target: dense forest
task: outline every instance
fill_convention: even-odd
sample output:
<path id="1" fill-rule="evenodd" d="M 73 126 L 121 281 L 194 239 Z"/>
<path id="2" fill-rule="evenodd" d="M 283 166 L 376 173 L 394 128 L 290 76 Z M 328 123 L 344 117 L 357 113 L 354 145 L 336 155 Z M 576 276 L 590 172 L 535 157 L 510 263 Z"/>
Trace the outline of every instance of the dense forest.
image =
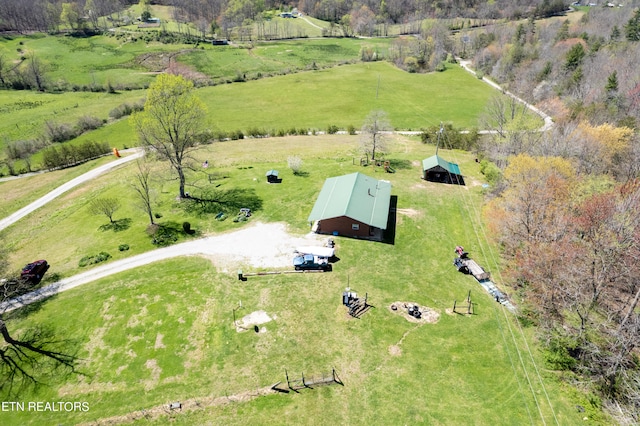
<path id="1" fill-rule="evenodd" d="M 265 10 L 296 10 L 344 27 L 341 36 L 384 35 L 384 25 L 413 23 L 430 18 L 463 22 L 455 27 L 441 23 L 418 24 L 412 36 L 397 39 L 388 59 L 411 72 L 431 71 L 444 59 L 458 57 L 470 60 L 477 71 L 550 114 L 556 123 L 550 131 L 541 132 L 520 119 L 516 105 L 496 96 L 487 109 L 483 124 L 495 131 L 476 148 L 491 188 L 486 208 L 489 225 L 505 257 L 505 285 L 512 285 L 522 308 L 521 321 L 537 325 L 540 338 L 547 346 L 547 362 L 567 380 L 594 391 L 604 407 L 622 424 L 640 423 L 640 267 L 636 260 L 640 252 L 640 140 L 640 9 L 640 1 L 625 1 L 622 5 L 605 3 L 576 12 L 567 12 L 569 2 L 544 0 L 530 2 L 462 0 L 417 1 L 409 0 L 354 1 L 350 0 L 301 0 L 297 3 L 255 0 L 168 0 L 157 3 L 174 6 L 174 19 L 195 23 L 205 33 L 258 21 Z M 97 16 L 112 16 L 116 21 L 130 3 L 120 0 L 90 0 L 64 3 L 50 0 L 3 0 L 0 4 L 0 28 L 5 31 L 57 31 L 64 28 L 101 30 Z M 470 24 L 474 19 L 486 20 L 481 26 Z M 415 69 L 406 65 L 423 64 Z"/>

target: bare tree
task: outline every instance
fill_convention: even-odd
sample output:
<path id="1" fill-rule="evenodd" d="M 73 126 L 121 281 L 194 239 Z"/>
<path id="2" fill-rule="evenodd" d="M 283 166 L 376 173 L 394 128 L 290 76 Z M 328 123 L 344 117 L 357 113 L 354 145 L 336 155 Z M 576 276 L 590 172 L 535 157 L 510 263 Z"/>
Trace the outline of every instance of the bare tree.
<path id="1" fill-rule="evenodd" d="M 46 83 L 45 76 L 47 69 L 46 65 L 41 61 L 33 54 L 26 62 L 27 70 L 26 74 L 31 82 L 32 87 L 36 88 L 37 90 L 41 92 L 45 90 Z"/>
<path id="2" fill-rule="evenodd" d="M 91 201 L 89 208 L 91 213 L 95 215 L 105 215 L 109 220 L 111 224 L 115 223 L 113 216 L 120 207 L 120 201 L 116 198 L 98 198 Z"/>
<path id="3" fill-rule="evenodd" d="M 31 166 L 31 155 L 37 152 L 39 147 L 34 141 L 30 140 L 21 140 L 19 141 L 10 142 L 5 148 L 5 152 L 7 157 L 7 163 L 11 162 L 15 160 L 23 160 L 28 172 L 32 171 Z"/>
<path id="4" fill-rule="evenodd" d="M 136 162 L 138 170 L 135 175 L 135 180 L 131 185 L 138 195 L 139 203 L 142 210 L 145 211 L 148 216 L 150 221 L 150 225 L 154 225 L 153 206 L 154 198 L 154 194 L 151 188 L 151 171 L 148 164 L 140 160 Z"/>
<path id="5" fill-rule="evenodd" d="M 386 113 L 381 110 L 374 110 L 367 116 L 361 129 L 361 136 L 360 141 L 362 149 L 367 155 L 371 155 L 371 160 L 375 160 L 377 154 L 386 152 L 387 148 L 386 139 L 388 135 L 392 130 L 392 127 Z"/>
<path id="6" fill-rule="evenodd" d="M 485 114 L 481 117 L 481 121 L 484 128 L 494 130 L 502 138 L 506 138 L 506 128 L 509 121 L 515 118 L 517 107 L 517 102 L 514 97 L 508 97 L 504 95 L 493 95 L 488 103 Z"/>
<path id="7" fill-rule="evenodd" d="M 8 86 L 8 82 L 6 78 L 6 76 L 10 62 L 6 56 L 4 52 L 0 52 L 0 84 L 4 87 Z"/>

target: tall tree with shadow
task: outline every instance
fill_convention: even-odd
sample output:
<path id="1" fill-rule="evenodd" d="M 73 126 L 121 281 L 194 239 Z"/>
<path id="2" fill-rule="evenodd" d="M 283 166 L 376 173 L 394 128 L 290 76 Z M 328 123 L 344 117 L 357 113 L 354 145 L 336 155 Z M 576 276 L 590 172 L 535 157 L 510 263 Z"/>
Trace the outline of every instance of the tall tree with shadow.
<path id="1" fill-rule="evenodd" d="M 179 180 L 179 198 L 186 198 L 185 189 L 186 180 L 185 175 L 185 162 L 189 157 L 189 153 L 196 149 L 204 134 L 204 121 L 206 110 L 204 103 L 193 93 L 193 83 L 181 76 L 168 74 L 161 74 L 156 78 L 155 82 L 150 85 L 143 111 L 135 113 L 131 116 L 131 121 L 143 146 L 157 153 L 160 158 L 169 161 L 173 170 L 177 173 Z"/>

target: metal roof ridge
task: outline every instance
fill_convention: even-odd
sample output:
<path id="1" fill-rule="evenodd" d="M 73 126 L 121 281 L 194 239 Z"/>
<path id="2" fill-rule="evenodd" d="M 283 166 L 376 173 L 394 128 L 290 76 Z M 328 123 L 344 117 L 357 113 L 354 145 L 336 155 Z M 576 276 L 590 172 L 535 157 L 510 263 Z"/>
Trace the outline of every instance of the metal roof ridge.
<path id="1" fill-rule="evenodd" d="M 342 176 L 346 178 L 348 176 L 354 175 L 353 183 L 352 183 L 347 203 L 346 203 L 343 215 L 347 215 L 350 209 L 351 204 L 353 199 L 353 193 L 354 195 L 356 185 L 360 176 L 362 176 L 366 177 L 368 175 L 365 175 L 359 172 L 353 172 L 355 173 L 344 175 Z"/>
<path id="2" fill-rule="evenodd" d="M 333 178 L 329 178 L 325 181 L 325 185 L 326 184 L 328 180 L 332 180 L 332 185 L 328 196 L 326 202 L 322 208 L 321 217 L 325 217 L 325 213 L 329 204 L 329 203 L 332 198 L 333 193 L 336 187 L 338 181 L 337 177 L 331 177 Z"/>

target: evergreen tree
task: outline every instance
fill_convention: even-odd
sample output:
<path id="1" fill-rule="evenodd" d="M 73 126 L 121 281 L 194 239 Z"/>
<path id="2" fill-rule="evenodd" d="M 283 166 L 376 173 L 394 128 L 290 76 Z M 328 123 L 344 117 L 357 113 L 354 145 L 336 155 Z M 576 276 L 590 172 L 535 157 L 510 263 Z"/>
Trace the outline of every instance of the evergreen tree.
<path id="1" fill-rule="evenodd" d="M 569 71 L 573 71 L 577 69 L 581 65 L 586 53 L 582 44 L 581 43 L 577 43 L 570 49 L 566 56 L 565 69 Z"/>
<path id="2" fill-rule="evenodd" d="M 609 76 L 607 80 L 607 85 L 606 83 L 605 89 L 608 94 L 612 94 L 618 91 L 618 83 L 617 72 L 615 69 Z"/>
<path id="3" fill-rule="evenodd" d="M 632 41 L 640 41 L 640 9 L 637 9 L 634 14 L 634 15 L 628 22 L 625 27 L 626 34 L 627 40 Z"/>
<path id="4" fill-rule="evenodd" d="M 619 28 L 616 24 L 612 29 L 610 37 L 611 42 L 612 41 L 616 41 L 620 39 L 621 33 Z"/>

